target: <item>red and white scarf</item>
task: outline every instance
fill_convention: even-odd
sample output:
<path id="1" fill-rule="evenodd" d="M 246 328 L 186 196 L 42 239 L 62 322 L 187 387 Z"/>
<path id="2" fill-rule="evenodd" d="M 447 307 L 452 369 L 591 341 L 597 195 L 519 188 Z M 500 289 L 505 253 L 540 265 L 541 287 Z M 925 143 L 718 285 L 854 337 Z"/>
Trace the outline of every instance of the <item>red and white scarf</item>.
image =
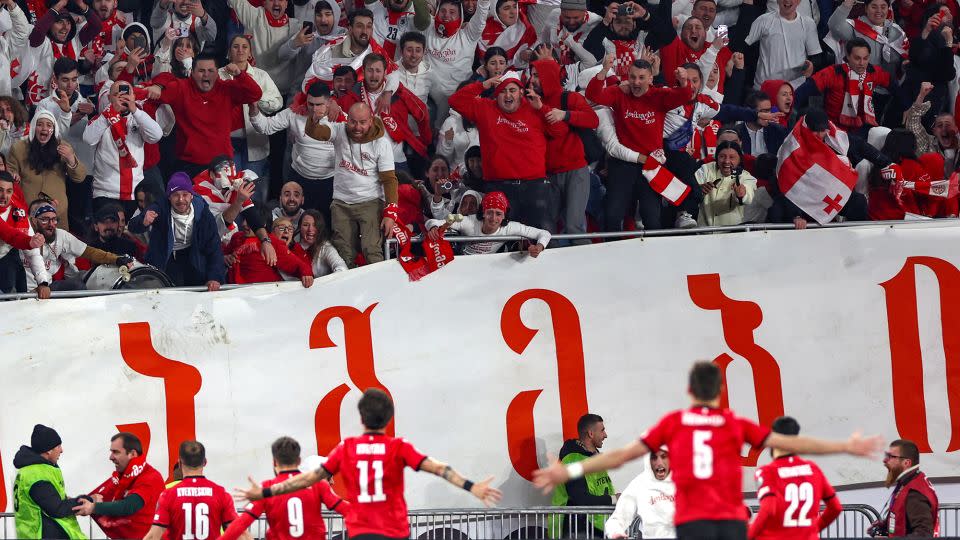
<path id="1" fill-rule="evenodd" d="M 102 20 L 101 32 L 97 34 L 88 46 L 93 52 L 96 58 L 102 58 L 107 48 L 111 49 L 115 46 L 114 33 L 115 28 L 120 28 L 121 30 L 126 26 L 127 22 L 124 18 L 120 16 L 118 11 L 115 10 L 113 14 L 105 20 Z"/>
<path id="2" fill-rule="evenodd" d="M 77 56 L 73 46 L 72 40 L 68 40 L 66 43 L 60 44 L 52 40 L 51 41 L 52 50 L 55 60 L 65 56 L 74 60 L 76 60 Z"/>
<path id="3" fill-rule="evenodd" d="M 93 491 L 90 494 L 101 494 L 104 502 L 110 502 L 122 499 L 142 472 L 146 469 L 146 456 L 138 456 L 131 459 L 125 469 L 122 473 L 114 471 L 110 477 Z"/>
<path id="4" fill-rule="evenodd" d="M 657 149 L 648 155 L 641 172 L 647 180 L 651 188 L 675 206 L 679 206 L 690 192 L 690 187 L 677 178 L 665 166 L 666 159 L 663 149 Z"/>
<path id="5" fill-rule="evenodd" d="M 613 46 L 614 60 L 612 68 L 615 75 L 622 80 L 627 80 L 629 77 L 629 68 L 637 58 L 637 40 L 608 40 Z"/>
<path id="6" fill-rule="evenodd" d="M 121 114 L 111 105 L 101 113 L 109 124 L 112 137 L 118 149 L 119 160 L 120 182 L 119 199 L 124 200 L 132 200 L 133 194 L 133 170 L 139 165 L 131 153 L 126 141 L 127 131 L 127 117 Z"/>
<path id="7" fill-rule="evenodd" d="M 857 33 L 879 44 L 882 48 L 882 53 L 884 60 L 889 62 L 893 60 L 893 55 L 890 50 L 894 51 L 900 58 L 907 59 L 909 55 L 909 41 L 902 29 L 894 23 L 893 24 L 900 32 L 901 37 L 893 41 L 889 40 L 883 32 L 884 26 L 877 27 L 859 18 L 854 19 L 847 19 L 846 22 L 852 26 Z"/>
<path id="8" fill-rule="evenodd" d="M 720 122 L 716 121 L 711 121 L 705 128 L 695 127 L 694 136 L 689 144 L 688 149 L 692 157 L 698 160 L 708 160 L 714 158 L 716 151 L 719 130 L 721 126 Z"/>
<path id="9" fill-rule="evenodd" d="M 442 237 L 447 225 L 441 227 L 439 239 L 435 241 L 427 238 L 423 240 L 424 257 L 415 256 L 412 252 L 412 244 L 409 231 L 399 217 L 399 207 L 395 204 L 390 204 L 383 210 L 383 217 L 389 217 L 395 222 L 392 231 L 398 243 L 399 249 L 398 260 L 403 268 L 407 273 L 410 281 L 416 281 L 446 265 L 454 259 L 453 247 Z"/>
<path id="10" fill-rule="evenodd" d="M 873 82 L 869 68 L 863 75 L 858 74 L 846 64 L 841 64 L 842 71 L 847 81 L 839 122 L 840 126 L 846 129 L 858 128 L 866 124 L 873 126 L 877 125 L 873 102 Z"/>
<path id="11" fill-rule="evenodd" d="M 915 180 L 906 180 L 902 169 L 899 164 L 894 163 L 881 170 L 881 177 L 890 181 L 890 191 L 899 205 L 903 206 L 902 197 L 904 190 L 909 190 L 922 195 L 948 200 L 960 196 L 960 174 L 953 172 L 948 179 L 932 180 L 928 173 L 923 174 Z"/>
<path id="12" fill-rule="evenodd" d="M 276 28 L 280 28 L 285 27 L 289 24 L 289 16 L 285 13 L 278 18 L 274 18 L 272 14 L 264 7 L 264 12 L 265 18 L 269 26 Z"/>
<path id="13" fill-rule="evenodd" d="M 490 17 L 487 21 L 478 44 L 478 48 L 482 54 L 490 47 L 495 46 L 503 48 L 507 53 L 508 62 L 513 61 L 515 55 L 519 53 L 522 48 L 531 48 L 537 40 L 536 32 L 531 25 L 527 23 L 525 15 L 520 13 L 516 23 L 508 27 L 504 25 L 496 14 Z"/>

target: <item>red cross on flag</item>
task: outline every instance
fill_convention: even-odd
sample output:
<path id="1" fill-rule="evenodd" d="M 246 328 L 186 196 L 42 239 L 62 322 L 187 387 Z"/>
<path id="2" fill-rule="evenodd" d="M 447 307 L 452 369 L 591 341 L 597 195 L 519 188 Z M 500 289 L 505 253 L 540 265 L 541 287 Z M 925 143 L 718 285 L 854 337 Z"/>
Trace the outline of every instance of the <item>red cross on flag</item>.
<path id="1" fill-rule="evenodd" d="M 795 125 L 778 152 L 777 176 L 781 191 L 791 201 L 820 224 L 825 224 L 833 220 L 848 201 L 857 181 L 858 175 L 850 166 L 846 157 L 849 141 L 845 132 L 839 129 L 831 122 L 827 140 L 820 139 L 807 127 L 804 118 Z"/>

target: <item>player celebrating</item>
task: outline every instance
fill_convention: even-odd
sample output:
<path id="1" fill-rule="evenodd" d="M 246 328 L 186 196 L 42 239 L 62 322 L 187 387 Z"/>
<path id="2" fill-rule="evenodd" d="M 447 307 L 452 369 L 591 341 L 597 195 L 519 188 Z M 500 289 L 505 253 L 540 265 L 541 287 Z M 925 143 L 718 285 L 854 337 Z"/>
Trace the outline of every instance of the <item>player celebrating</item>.
<path id="1" fill-rule="evenodd" d="M 819 538 L 819 532 L 833 522 L 843 509 L 833 488 L 815 463 L 777 449 L 772 449 L 773 461 L 755 471 L 755 477 L 758 489 L 757 496 L 760 502 L 760 510 L 750 526 L 748 535 L 750 539 L 814 540 Z M 784 435 L 797 435 L 801 431 L 798 423 L 793 417 L 786 416 L 775 419 L 772 426 L 772 432 Z M 826 502 L 826 510 L 818 516 L 821 501 Z"/>
<path id="2" fill-rule="evenodd" d="M 555 486 L 585 474 L 616 468 L 648 453 L 650 448 L 668 447 L 677 491 L 675 521 L 678 538 L 717 539 L 745 539 L 747 530 L 746 525 L 747 513 L 743 504 L 740 453 L 744 441 L 755 447 L 768 447 L 796 453 L 815 454 L 846 453 L 865 457 L 879 450 L 883 441 L 878 437 L 863 439 L 857 432 L 846 441 L 828 441 L 805 437 L 773 433 L 751 421 L 737 416 L 728 409 L 719 409 L 722 380 L 720 369 L 710 362 L 698 362 L 691 368 L 688 391 L 693 401 L 692 408 L 672 412 L 663 417 L 646 435 L 622 448 L 564 466 L 558 462 L 534 472 L 534 484 L 546 493 Z"/>
<path id="3" fill-rule="evenodd" d="M 310 488 L 250 503 L 238 519 L 229 526 L 219 540 L 236 540 L 261 514 L 266 513 L 268 526 L 266 540 L 288 540 L 296 538 L 325 539 L 327 536 L 325 523 L 321 511 L 321 502 L 331 510 L 335 510 L 344 516 L 348 515 L 350 504 L 337 496 L 327 481 L 321 481 L 314 484 Z M 291 437 L 281 437 L 272 444 L 273 463 L 276 477 L 263 483 L 264 488 L 273 486 L 298 474 L 300 462 L 300 444 Z"/>
<path id="4" fill-rule="evenodd" d="M 197 441 L 184 441 L 179 447 L 179 461 L 184 477 L 180 483 L 163 491 L 159 499 L 153 525 L 144 540 L 205 540 L 218 537 L 223 527 L 238 518 L 232 498 L 224 488 L 205 478 L 203 472 L 206 462 L 204 445 Z M 244 531 L 240 538 L 251 540 L 250 534 Z"/>
<path id="5" fill-rule="evenodd" d="M 410 534 L 404 491 L 404 467 L 432 473 L 469 492 L 488 506 L 500 500 L 501 492 L 489 485 L 493 477 L 477 483 L 467 480 L 448 465 L 423 455 L 404 439 L 385 436 L 385 429 L 393 416 L 394 410 L 391 398 L 382 390 L 371 388 L 365 391 L 357 406 L 365 432 L 362 436 L 347 438 L 332 450 L 321 467 L 270 486 L 261 487 L 250 478 L 251 488 L 244 490 L 236 490 L 238 499 L 255 501 L 297 491 L 341 473 L 351 507 L 344 521 L 350 539 L 407 539 Z"/>

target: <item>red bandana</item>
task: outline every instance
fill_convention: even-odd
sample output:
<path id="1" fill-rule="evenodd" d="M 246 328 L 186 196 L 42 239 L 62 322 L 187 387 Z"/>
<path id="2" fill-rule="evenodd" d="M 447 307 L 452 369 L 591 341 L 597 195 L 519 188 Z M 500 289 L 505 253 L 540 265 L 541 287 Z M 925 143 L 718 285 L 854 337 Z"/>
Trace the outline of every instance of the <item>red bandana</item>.
<path id="1" fill-rule="evenodd" d="M 509 207 L 509 202 L 505 194 L 499 191 L 487 193 L 483 198 L 482 203 L 482 210 L 485 211 L 489 209 L 498 209 L 505 213 L 506 213 Z"/>
<path id="2" fill-rule="evenodd" d="M 114 110 L 112 105 L 102 112 L 105 119 L 109 122 L 112 137 L 118 149 L 119 159 L 120 181 L 120 200 L 131 200 L 133 193 L 132 178 L 132 170 L 138 166 L 136 159 L 132 156 L 126 142 L 127 130 L 127 117 Z"/>
<path id="3" fill-rule="evenodd" d="M 289 17 L 285 12 L 280 18 L 274 18 L 270 12 L 264 7 L 264 12 L 267 23 L 272 27 L 277 28 L 282 27 L 286 27 L 289 22 Z"/>

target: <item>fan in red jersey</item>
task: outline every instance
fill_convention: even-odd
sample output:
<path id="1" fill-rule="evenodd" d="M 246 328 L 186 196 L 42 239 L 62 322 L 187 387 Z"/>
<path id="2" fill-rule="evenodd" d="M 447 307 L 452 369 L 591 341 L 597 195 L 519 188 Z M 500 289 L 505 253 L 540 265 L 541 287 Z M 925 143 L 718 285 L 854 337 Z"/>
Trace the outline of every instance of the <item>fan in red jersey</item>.
<path id="1" fill-rule="evenodd" d="M 223 487 L 203 477 L 203 470 L 207 463 L 204 445 L 197 441 L 183 441 L 179 449 L 179 462 L 183 475 L 181 482 L 165 490 L 161 493 L 152 527 L 143 540 L 205 540 L 209 538 L 217 538 L 222 529 L 238 518 L 231 496 Z M 252 540 L 251 535 L 244 530 L 239 536 L 245 540 Z"/>
<path id="2" fill-rule="evenodd" d="M 772 462 L 756 470 L 755 477 L 758 489 L 757 496 L 760 502 L 760 510 L 750 525 L 748 536 L 751 540 L 755 539 L 812 540 L 819 538 L 819 532 L 835 520 L 842 510 L 842 506 L 833 488 L 816 464 L 790 453 L 774 449 Z M 775 419 L 772 426 L 772 432 L 785 435 L 797 435 L 801 431 L 798 423 L 793 417 L 786 416 Z M 827 505 L 825 511 L 820 513 L 821 501 Z"/>
<path id="3" fill-rule="evenodd" d="M 496 504 L 502 493 L 489 485 L 494 477 L 475 483 L 463 477 L 450 466 L 422 454 L 406 440 L 385 435 L 386 428 L 394 414 L 393 402 L 389 395 L 380 389 L 368 388 L 359 401 L 358 407 L 365 432 L 362 436 L 345 438 L 328 456 L 326 462 L 316 470 L 297 475 L 280 483 L 262 487 L 251 480 L 250 488 L 235 490 L 238 500 L 258 501 L 301 490 L 341 473 L 351 508 L 345 519 L 347 534 L 351 540 L 379 540 L 409 538 L 410 532 L 404 495 L 404 469 L 408 467 L 440 476 L 453 485 L 469 492 L 486 505 Z"/>
<path id="4" fill-rule="evenodd" d="M 266 540 L 290 540 L 296 538 L 310 538 L 323 539 L 327 538 L 325 523 L 321 511 L 321 503 L 344 516 L 348 515 L 350 504 L 336 496 L 328 482 L 320 481 L 305 489 L 284 495 L 249 503 L 239 518 L 230 525 L 219 540 L 236 540 L 255 521 L 265 512 L 268 525 Z M 284 436 L 276 440 L 272 445 L 273 465 L 277 476 L 262 483 L 264 487 L 274 486 L 298 474 L 301 461 L 299 443 L 291 437 Z"/>
<path id="5" fill-rule="evenodd" d="M 823 454 L 845 453 L 858 456 L 869 456 L 879 450 L 882 443 L 881 437 L 862 438 L 858 432 L 845 441 L 829 441 L 799 436 L 774 433 L 750 420 L 738 417 L 730 409 L 719 409 L 723 382 L 720 368 L 711 362 L 697 362 L 690 371 L 688 392 L 692 400 L 691 408 L 668 413 L 642 438 L 619 449 L 564 466 L 556 461 L 548 467 L 534 472 L 534 485 L 547 493 L 555 486 L 585 474 L 617 468 L 648 453 L 650 449 L 666 445 L 670 454 L 674 481 L 676 485 L 676 510 L 674 519 L 678 539 L 745 539 L 747 515 L 742 496 L 741 448 L 745 442 L 755 447 L 766 447 L 794 453 Z"/>

